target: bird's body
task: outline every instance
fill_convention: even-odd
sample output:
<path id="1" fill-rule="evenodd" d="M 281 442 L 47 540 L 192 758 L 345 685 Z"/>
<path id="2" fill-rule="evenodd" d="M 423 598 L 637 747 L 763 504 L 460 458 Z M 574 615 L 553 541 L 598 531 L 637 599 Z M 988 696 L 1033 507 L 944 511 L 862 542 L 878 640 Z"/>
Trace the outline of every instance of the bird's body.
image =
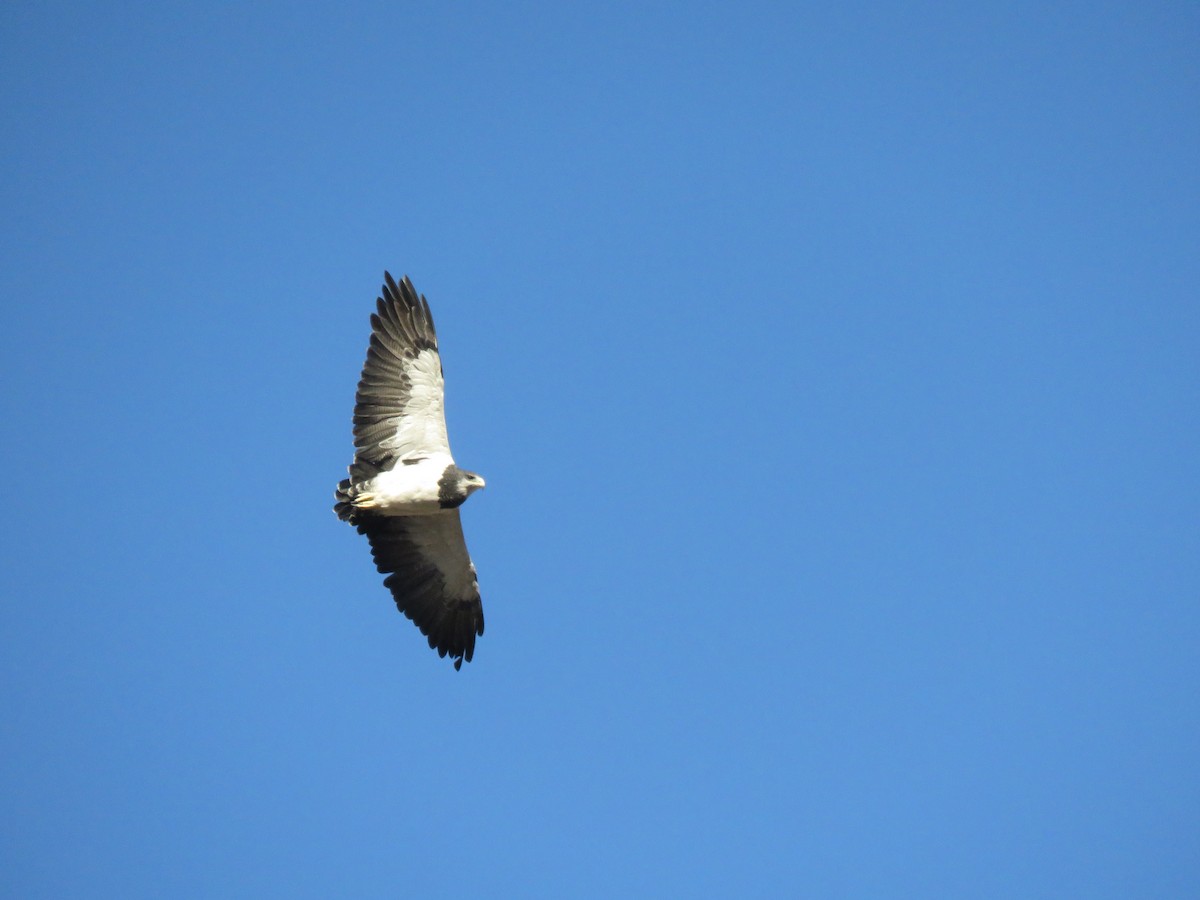
<path id="1" fill-rule="evenodd" d="M 407 276 L 398 286 L 388 273 L 372 324 L 371 342 L 356 396 L 354 427 L 356 452 L 349 477 L 337 486 L 335 512 L 369 538 L 374 559 L 398 607 L 427 636 L 430 647 L 455 659 L 455 669 L 473 657 L 475 638 L 483 633 L 483 616 L 475 570 L 465 547 L 458 507 L 485 482 L 479 475 L 457 467 L 450 452 L 444 419 L 443 376 L 433 323 L 425 297 L 417 295 Z"/>
<path id="2" fill-rule="evenodd" d="M 440 454 L 415 461 L 410 465 L 402 464 L 380 473 L 361 485 L 354 496 L 353 505 L 360 509 L 369 509 L 385 515 L 418 515 L 435 513 L 442 509 L 438 485 L 446 470 L 454 466 L 452 457 Z"/>

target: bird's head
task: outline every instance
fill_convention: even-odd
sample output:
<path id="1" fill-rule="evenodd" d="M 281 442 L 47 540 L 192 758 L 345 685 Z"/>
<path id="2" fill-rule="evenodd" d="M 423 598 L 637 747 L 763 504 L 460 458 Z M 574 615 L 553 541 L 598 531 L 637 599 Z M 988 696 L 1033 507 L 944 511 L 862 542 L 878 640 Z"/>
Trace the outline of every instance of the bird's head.
<path id="1" fill-rule="evenodd" d="M 460 470 L 461 474 L 462 483 L 468 495 L 474 491 L 485 487 L 486 483 L 484 478 L 476 473 L 464 470 Z"/>
<path id="2" fill-rule="evenodd" d="M 438 495 L 441 508 L 455 508 L 460 505 L 475 491 L 485 486 L 485 480 L 478 474 L 459 468 L 451 463 L 444 471 L 438 483 Z"/>

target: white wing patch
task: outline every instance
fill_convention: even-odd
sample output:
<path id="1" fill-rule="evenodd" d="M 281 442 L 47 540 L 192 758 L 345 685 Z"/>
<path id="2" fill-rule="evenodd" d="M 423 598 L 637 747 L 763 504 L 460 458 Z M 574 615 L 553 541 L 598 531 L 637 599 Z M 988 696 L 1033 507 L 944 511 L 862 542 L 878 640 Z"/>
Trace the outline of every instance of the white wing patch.
<path id="1" fill-rule="evenodd" d="M 444 411 L 444 386 L 439 353 L 427 349 L 419 352 L 414 360 L 405 360 L 405 373 L 411 381 L 408 398 L 400 415 L 393 420 L 396 429 L 393 438 L 381 442 L 381 446 L 402 459 L 414 459 L 438 455 L 450 455 Z"/>

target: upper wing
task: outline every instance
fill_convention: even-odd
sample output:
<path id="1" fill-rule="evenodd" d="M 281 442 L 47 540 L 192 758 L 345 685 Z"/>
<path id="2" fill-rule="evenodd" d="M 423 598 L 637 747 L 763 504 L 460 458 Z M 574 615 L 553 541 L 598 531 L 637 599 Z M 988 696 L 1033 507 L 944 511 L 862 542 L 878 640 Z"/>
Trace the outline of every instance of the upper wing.
<path id="1" fill-rule="evenodd" d="M 364 466 L 365 474 L 392 468 L 396 461 L 450 453 L 444 414 L 443 377 L 435 330 L 427 301 L 416 293 L 407 275 L 398 286 L 386 271 L 382 297 L 377 300 L 377 313 L 371 316 L 372 332 L 367 357 L 357 389 L 354 422 L 356 461 L 369 463 L 374 469 Z"/>
<path id="2" fill-rule="evenodd" d="M 368 537 L 378 572 L 389 574 L 384 583 L 390 590 L 398 608 L 427 636 L 429 645 L 443 657 L 448 654 L 455 659 L 455 668 L 460 669 L 463 660 L 471 662 L 476 638 L 484 633 L 484 620 L 475 569 L 467 552 L 459 511 L 416 516 L 367 516 L 357 523 L 357 530 Z"/>

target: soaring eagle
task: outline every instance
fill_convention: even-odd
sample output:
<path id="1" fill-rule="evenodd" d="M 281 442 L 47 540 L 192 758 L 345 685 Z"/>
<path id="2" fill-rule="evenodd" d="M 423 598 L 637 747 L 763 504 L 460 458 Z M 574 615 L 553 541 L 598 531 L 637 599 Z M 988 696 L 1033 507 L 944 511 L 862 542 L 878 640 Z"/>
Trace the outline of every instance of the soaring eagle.
<path id="1" fill-rule="evenodd" d="M 451 656 L 456 670 L 472 659 L 476 637 L 484 633 L 484 621 L 475 568 L 467 552 L 458 506 L 486 482 L 477 474 L 457 467 L 451 455 L 444 415 L 443 375 L 434 325 L 426 298 L 417 294 L 407 276 L 398 285 L 386 271 L 382 294 L 371 317 L 372 335 L 357 391 L 353 422 L 355 456 L 347 478 L 337 486 L 334 512 L 368 538 L 375 563 L 401 612 L 415 623 L 441 657 Z"/>

